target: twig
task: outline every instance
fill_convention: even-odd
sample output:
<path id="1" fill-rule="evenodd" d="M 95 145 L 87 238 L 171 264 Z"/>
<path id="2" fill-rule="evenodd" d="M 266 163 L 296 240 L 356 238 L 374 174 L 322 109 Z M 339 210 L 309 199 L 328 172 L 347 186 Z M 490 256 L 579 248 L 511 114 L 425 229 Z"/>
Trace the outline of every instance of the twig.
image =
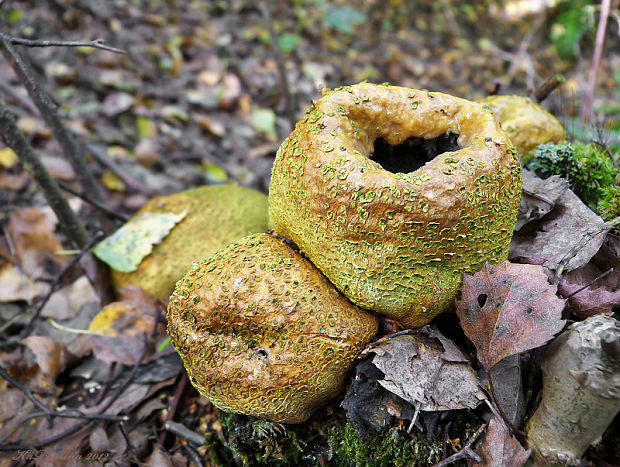
<path id="1" fill-rule="evenodd" d="M 115 53 L 127 55 L 127 51 L 106 45 L 104 39 L 99 38 L 89 41 L 67 41 L 45 40 L 33 40 L 11 36 L 0 32 L 0 38 L 10 41 L 12 44 L 30 47 L 81 47 L 85 46 L 109 51 Z"/>
<path id="2" fill-rule="evenodd" d="M 99 231 L 89 241 L 54 278 L 51 282 L 50 287 L 47 293 L 37 304 L 37 306 L 32 316 L 20 334 L 21 337 L 28 335 L 34 323 L 38 318 L 49 299 L 60 287 L 61 281 L 65 274 L 79 262 L 83 255 L 87 253 L 94 244 L 98 242 L 103 236 L 103 232 Z"/>
<path id="3" fill-rule="evenodd" d="M 11 65 L 14 71 L 22 82 L 46 123 L 50 128 L 74 170 L 83 190 L 88 190 L 93 198 L 99 201 L 104 201 L 103 191 L 90 171 L 76 141 L 71 136 L 64 126 L 56 111 L 56 106 L 51 98 L 34 77 L 33 71 L 14 47 L 8 36 L 0 33 L 0 48 L 5 58 Z"/>
<path id="4" fill-rule="evenodd" d="M 45 197 L 59 220 L 59 224 L 65 234 L 76 246 L 81 247 L 88 243 L 89 239 L 86 229 L 70 207 L 57 184 L 35 153 L 33 148 L 16 125 L 3 99 L 0 96 L 0 136 L 6 145 L 14 151 L 22 163 L 24 168 L 39 186 Z"/>
<path id="5" fill-rule="evenodd" d="M 263 15 L 270 38 L 271 47 L 276 60 L 281 89 L 284 96 L 287 117 L 292 129 L 295 127 L 295 123 L 294 112 L 289 83 L 286 73 L 285 63 L 280 49 L 277 43 L 277 37 L 274 30 L 272 18 L 273 0 L 261 0 L 261 7 Z"/>
<path id="6" fill-rule="evenodd" d="M 487 370 L 487 376 L 489 384 L 490 392 L 495 406 L 499 414 L 511 431 L 518 434 L 523 437 L 527 437 L 526 433 L 520 430 L 512 424 L 512 423 L 506 416 L 502 409 L 496 396 L 491 374 L 491 370 Z"/>
<path id="7" fill-rule="evenodd" d="M 565 298 L 567 299 L 579 293 L 592 285 L 597 281 L 606 277 L 612 272 L 614 271 L 614 268 L 612 268 L 598 276 L 588 284 L 580 288 L 566 297 Z"/>
<path id="8" fill-rule="evenodd" d="M 601 4 L 601 8 L 595 43 L 595 48 L 593 54 L 592 63 L 588 80 L 584 105 L 581 115 L 583 121 L 589 119 L 591 115 L 594 92 L 596 85 L 596 78 L 600 64 L 604 42 L 606 29 L 610 10 L 610 0 L 602 0 Z"/>
<path id="9" fill-rule="evenodd" d="M 27 109 L 31 113 L 38 116 L 38 111 L 31 101 L 27 99 L 23 96 L 18 93 L 13 86 L 11 86 L 2 79 L 0 79 L 0 90 L 12 99 L 16 100 L 19 104 L 21 106 Z"/>
<path id="10" fill-rule="evenodd" d="M 13 451 L 35 449 L 39 449 L 46 446 L 66 438 L 77 432 L 92 422 L 92 420 L 84 420 L 71 427 L 65 431 L 40 441 L 36 441 L 29 444 L 7 443 L 0 443 L 0 451 Z"/>
<path id="11" fill-rule="evenodd" d="M 473 451 L 471 447 L 485 429 L 487 425 L 483 423 L 476 431 L 461 450 L 437 463 L 432 467 L 444 467 L 449 465 L 459 460 L 464 459 L 471 459 L 476 462 L 480 462 L 481 460 L 480 456 Z"/>
<path id="12" fill-rule="evenodd" d="M 397 337 L 403 335 L 407 335 L 413 332 L 409 329 L 405 329 L 382 337 L 371 343 L 367 345 L 367 346 L 360 354 L 357 358 L 362 358 L 368 355 L 372 350 L 378 346 L 383 344 L 389 340 L 389 339 Z"/>
<path id="13" fill-rule="evenodd" d="M 540 103 L 544 101 L 554 90 L 566 81 L 565 77 L 561 74 L 556 74 L 543 83 L 534 93 L 534 97 L 536 102 Z"/>
<path id="14" fill-rule="evenodd" d="M 204 437 L 196 433 L 189 429 L 185 426 L 179 423 L 170 420 L 165 422 L 164 429 L 170 432 L 176 436 L 178 436 L 186 440 L 190 443 L 196 446 L 201 446 L 204 442 Z"/>
<path id="15" fill-rule="evenodd" d="M 14 378 L 6 371 L 4 367 L 0 366 L 0 376 L 23 393 L 40 411 L 29 414 L 22 422 L 34 418 L 42 416 L 49 416 L 63 418 L 70 418 L 96 420 L 119 421 L 128 420 L 128 417 L 112 415 L 102 413 L 96 414 L 86 414 L 76 409 L 61 410 L 49 408 L 35 397 L 30 389 Z"/>
<path id="16" fill-rule="evenodd" d="M 149 197 L 153 196 L 155 193 L 151 190 L 144 187 L 138 182 L 127 175 L 126 170 L 124 170 L 111 158 L 106 154 L 104 150 L 98 148 L 95 144 L 86 143 L 86 150 L 103 166 L 109 170 L 115 175 L 121 179 L 126 186 L 135 191 Z"/>
<path id="17" fill-rule="evenodd" d="M 599 234 L 607 231 L 619 225 L 620 225 L 620 216 L 619 216 L 611 220 L 602 224 L 598 227 L 587 233 L 582 237 L 580 241 L 571 248 L 559 262 L 554 275 L 552 282 L 553 285 L 558 285 L 564 270 L 569 262 L 575 257 L 580 250 L 586 246 L 589 241 Z"/>
<path id="18" fill-rule="evenodd" d="M 91 197 L 83 192 L 74 189 L 69 185 L 61 180 L 56 180 L 60 188 L 65 191 L 83 200 L 108 214 L 109 215 L 118 219 L 125 222 L 129 219 L 129 216 L 123 214 L 101 202 L 91 198 Z"/>

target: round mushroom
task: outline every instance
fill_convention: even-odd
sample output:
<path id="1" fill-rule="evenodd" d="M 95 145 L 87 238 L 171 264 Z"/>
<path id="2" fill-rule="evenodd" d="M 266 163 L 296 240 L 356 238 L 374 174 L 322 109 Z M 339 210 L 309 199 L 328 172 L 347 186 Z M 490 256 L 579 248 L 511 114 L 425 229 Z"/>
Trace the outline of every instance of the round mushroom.
<path id="1" fill-rule="evenodd" d="M 195 264 L 192 270 L 178 283 L 170 300 L 167 318 L 169 336 L 183 360 L 192 384 L 217 407 L 223 410 L 263 417 L 277 422 L 297 423 L 306 420 L 315 408 L 336 395 L 343 389 L 346 375 L 357 357 L 378 331 L 377 317 L 351 304 L 311 263 L 283 241 L 268 234 L 254 234 L 225 247 L 208 260 Z"/>
<path id="2" fill-rule="evenodd" d="M 343 294 L 358 306 L 395 318 L 408 327 L 421 326 L 452 306 L 464 272 L 475 272 L 487 261 L 498 263 L 506 259 L 520 200 L 521 181 L 519 161 L 514 147 L 491 113 L 480 104 L 436 92 L 365 83 L 332 90 L 314 103 L 280 147 L 273 166 L 269 197 L 269 210 L 272 227 L 277 233 L 291 239 Z"/>

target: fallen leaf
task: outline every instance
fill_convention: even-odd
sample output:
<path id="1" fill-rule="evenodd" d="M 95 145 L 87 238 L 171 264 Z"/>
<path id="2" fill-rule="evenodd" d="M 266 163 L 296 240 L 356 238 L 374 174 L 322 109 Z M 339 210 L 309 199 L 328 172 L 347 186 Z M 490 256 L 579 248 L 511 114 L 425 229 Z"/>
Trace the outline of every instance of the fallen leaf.
<path id="1" fill-rule="evenodd" d="M 154 245 L 159 243 L 171 230 L 177 224 L 186 216 L 187 209 L 178 214 L 172 213 L 152 213 L 148 212 L 131 219 L 113 234 L 105 239 L 94 247 L 93 252 L 99 259 L 118 271 L 125 272 L 131 272 L 136 270 L 143 259 L 150 254 Z"/>
<path id="2" fill-rule="evenodd" d="M 510 355 L 538 347 L 544 344 L 563 328 L 565 322 L 560 318 L 566 301 L 556 296 L 557 287 L 548 283 L 546 274 L 541 266 L 521 264 L 513 264 L 506 261 L 496 266 L 486 262 L 482 270 L 472 275 L 464 274 L 461 298 L 456 300 L 456 312 L 465 333 L 476 347 L 478 360 L 487 371 L 504 358 Z"/>
<path id="3" fill-rule="evenodd" d="M 603 220 L 586 206 L 570 189 L 566 189 L 557 201 L 555 208 L 546 216 L 538 222 L 532 222 L 514 234 L 510 245 L 509 258 L 535 258 L 544 261 L 543 265 L 550 269 L 555 270 L 562 259 L 586 234 L 603 224 Z M 568 262 L 565 270 L 569 271 L 577 268 L 589 262 L 599 249 L 605 238 L 605 234 L 598 234 Z"/>
<path id="4" fill-rule="evenodd" d="M 483 439 L 477 444 L 476 451 L 482 458 L 481 462 L 472 462 L 473 467 L 502 467 L 506 466 L 517 467 L 523 466 L 530 456 L 531 451 L 524 449 L 521 445 L 506 429 L 503 423 L 494 418 L 490 421 L 485 435 Z"/>
<path id="5" fill-rule="evenodd" d="M 467 408 L 475 408 L 484 397 L 479 389 L 476 375 L 466 359 L 455 346 L 446 349 L 440 339 L 431 336 L 431 332 L 426 325 L 414 334 L 394 337 L 371 350 L 377 355 L 373 358 L 373 363 L 385 376 L 379 380 L 381 386 L 412 404 L 420 406 L 420 410 L 427 411 L 449 410 Z M 449 340 L 443 336 L 442 340 Z M 433 334 L 437 335 L 436 329 Z"/>
<path id="6" fill-rule="evenodd" d="M 568 299 L 569 304 L 571 308 L 580 319 L 585 319 L 591 316 L 601 314 L 612 315 L 614 307 L 620 307 L 620 289 L 613 290 L 609 290 L 605 287 L 600 287 L 596 288 L 588 287 L 578 292 L 576 292 L 584 286 L 577 284 L 572 284 L 563 279 L 560 283 L 558 289 L 560 295 Z"/>
<path id="7" fill-rule="evenodd" d="M 64 344 L 55 341 L 51 337 L 40 336 L 30 336 L 23 339 L 21 343 L 27 347 L 31 351 L 34 356 L 34 361 L 38 364 L 40 371 L 37 375 L 38 382 L 37 387 L 39 389 L 50 390 L 54 387 L 57 376 L 64 370 L 67 363 L 67 355 Z"/>
<path id="8" fill-rule="evenodd" d="M 521 356 L 517 354 L 513 354 L 503 359 L 494 366 L 491 370 L 491 375 L 498 404 L 506 417 L 514 426 L 520 426 L 525 414 L 525 399 L 522 380 Z M 488 387 L 488 376 L 486 371 L 480 371 L 479 376 L 482 387 Z"/>
<path id="9" fill-rule="evenodd" d="M 544 180 L 540 178 L 533 172 L 522 168 L 523 190 L 516 223 L 515 230 L 519 231 L 523 226 L 532 221 L 543 217 L 553 209 L 557 200 L 569 186 L 569 182 L 565 179 L 557 175 L 552 176 Z"/>
<path id="10" fill-rule="evenodd" d="M 415 411 L 414 407 L 394 394 L 384 389 L 377 380 L 383 378 L 384 374 L 368 359 L 356 366 L 356 376 L 353 380 L 350 388 L 340 405 L 347 411 L 348 416 L 356 430 L 363 439 L 367 439 L 371 431 L 379 431 L 389 425 L 395 415 L 401 418 L 413 419 Z"/>
<path id="11" fill-rule="evenodd" d="M 54 234 L 55 228 L 54 222 L 47 218 L 42 210 L 34 208 L 16 209 L 12 212 L 8 227 L 8 231 L 15 248 L 16 255 L 21 268 L 27 276 L 34 280 L 43 277 L 49 277 L 49 267 L 51 263 L 60 267 L 66 262 L 65 258 L 60 257 L 56 254 L 63 249 L 61 244 Z"/>
<path id="12" fill-rule="evenodd" d="M 130 109 L 134 103 L 134 97 L 130 94 L 120 92 L 122 93 L 113 93 L 108 95 L 104 100 L 102 105 L 101 110 L 106 117 L 113 117 L 122 113 Z"/>
<path id="13" fill-rule="evenodd" d="M 107 363 L 118 362 L 128 365 L 136 364 L 144 351 L 145 345 L 144 335 L 148 335 L 154 330 L 156 309 L 154 302 L 138 287 L 128 286 L 121 291 L 121 301 L 108 304 L 95 316 L 88 327 L 88 331 L 92 333 L 88 337 L 95 355 L 98 359 Z"/>
<path id="14" fill-rule="evenodd" d="M 6 168 L 10 168 L 14 166 L 19 160 L 17 156 L 14 151 L 10 148 L 7 147 L 0 149 L 0 165 Z"/>
<path id="15" fill-rule="evenodd" d="M 25 301 L 31 301 L 38 296 L 42 295 L 43 291 L 42 286 L 34 282 L 27 276 L 22 273 L 13 265 L 7 264 L 0 268 L 0 302 Z"/>

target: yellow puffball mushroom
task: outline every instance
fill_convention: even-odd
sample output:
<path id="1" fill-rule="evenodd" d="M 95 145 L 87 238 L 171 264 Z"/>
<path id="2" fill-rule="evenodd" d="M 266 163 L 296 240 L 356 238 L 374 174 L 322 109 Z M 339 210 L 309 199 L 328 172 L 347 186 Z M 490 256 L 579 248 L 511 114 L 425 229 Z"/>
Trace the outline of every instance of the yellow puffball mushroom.
<path id="1" fill-rule="evenodd" d="M 477 101 L 489 107 L 515 146 L 524 163 L 528 162 L 531 158 L 536 147 L 540 144 L 549 142 L 556 143 L 565 140 L 565 132 L 560 122 L 554 116 L 541 106 L 527 97 L 514 95 L 499 95 L 486 97 Z"/>
<path id="2" fill-rule="evenodd" d="M 269 197 L 269 210 L 272 227 L 277 233 L 292 240 L 344 295 L 357 305 L 398 320 L 407 327 L 418 327 L 450 308 L 460 287 L 463 273 L 474 273 L 487 261 L 498 263 L 506 259 L 519 205 L 521 188 L 520 166 L 514 147 L 491 113 L 480 104 L 440 93 L 385 85 L 359 84 L 333 90 L 316 101 L 281 145 L 273 165 Z"/>
<path id="3" fill-rule="evenodd" d="M 336 395 L 344 388 L 345 378 L 359 354 L 378 332 L 378 322 L 375 316 L 351 304 L 311 263 L 283 241 L 267 234 L 255 234 L 229 245 L 207 260 L 199 263 L 177 284 L 169 305 L 167 319 L 169 336 L 184 363 L 192 384 L 217 407 L 223 410 L 262 417 L 279 422 L 298 423 L 307 419 L 315 408 Z"/>
<path id="4" fill-rule="evenodd" d="M 193 261 L 206 259 L 228 243 L 252 233 L 265 232 L 268 228 L 267 196 L 253 189 L 231 185 L 221 185 L 203 186 L 170 195 L 157 197 L 150 200 L 136 213 L 134 217 L 150 212 L 155 213 L 173 212 L 177 214 L 187 210 L 186 215 L 159 244 L 154 245 L 153 251 L 142 260 L 137 270 L 129 273 L 111 270 L 112 285 L 118 290 L 128 285 L 140 286 L 152 299 L 167 301 L 174 288 L 175 284 L 189 269 Z"/>

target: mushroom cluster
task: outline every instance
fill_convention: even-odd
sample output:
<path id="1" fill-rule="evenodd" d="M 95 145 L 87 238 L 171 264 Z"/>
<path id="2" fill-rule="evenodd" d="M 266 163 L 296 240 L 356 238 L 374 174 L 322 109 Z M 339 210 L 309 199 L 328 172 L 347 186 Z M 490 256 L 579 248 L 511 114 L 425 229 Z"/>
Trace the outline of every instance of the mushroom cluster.
<path id="1" fill-rule="evenodd" d="M 209 259 L 199 263 L 177 284 L 168 309 L 168 332 L 196 388 L 220 409 L 291 423 L 306 420 L 314 408 L 342 390 L 344 379 L 359 353 L 375 335 L 379 326 L 374 311 L 398 320 L 407 327 L 421 326 L 452 305 L 464 272 L 476 271 L 487 261 L 497 263 L 506 259 L 519 203 L 521 182 L 518 158 L 510 141 L 489 110 L 479 104 L 440 93 L 365 83 L 333 90 L 314 103 L 282 144 L 274 162 L 269 193 L 270 223 L 277 236 L 256 233 L 224 248 Z"/>

